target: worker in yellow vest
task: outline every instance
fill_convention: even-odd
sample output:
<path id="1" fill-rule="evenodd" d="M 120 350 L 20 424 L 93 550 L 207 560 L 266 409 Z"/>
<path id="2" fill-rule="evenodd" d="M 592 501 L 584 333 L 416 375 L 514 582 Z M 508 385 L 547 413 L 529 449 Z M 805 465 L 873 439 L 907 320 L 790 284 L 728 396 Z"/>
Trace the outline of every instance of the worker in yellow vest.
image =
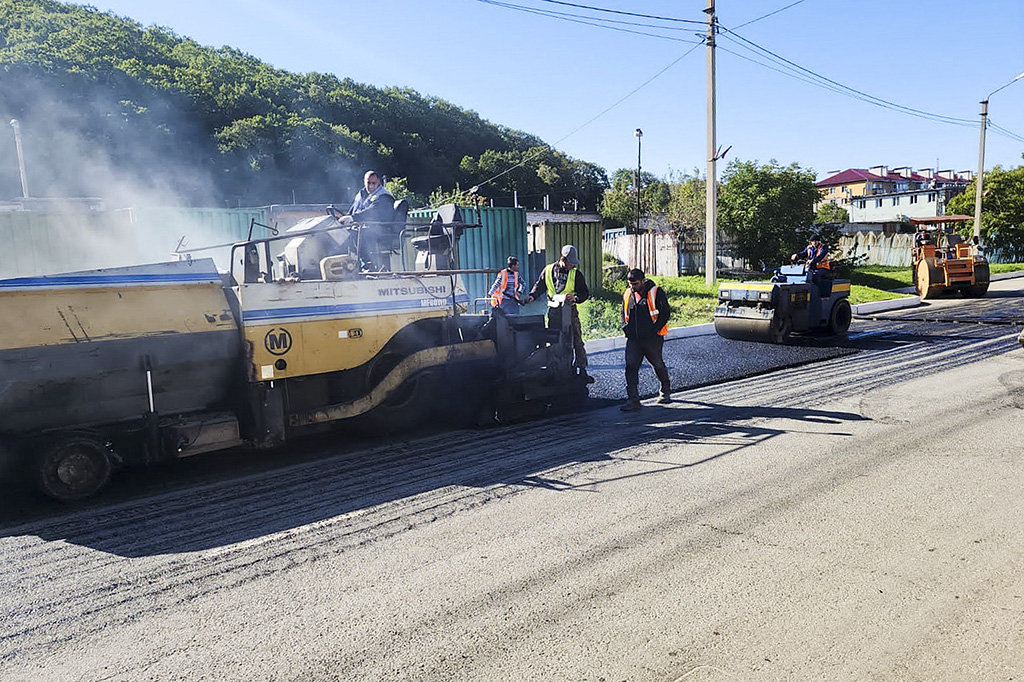
<path id="1" fill-rule="evenodd" d="M 557 329 L 561 329 L 562 313 L 565 308 L 571 310 L 571 327 L 574 352 L 574 365 L 580 376 L 592 382 L 586 371 L 588 363 L 577 306 L 587 300 L 590 296 L 585 277 L 578 267 L 580 263 L 576 246 L 566 245 L 562 248 L 560 258 L 554 263 L 546 265 L 524 303 L 529 303 L 546 294 L 548 298 L 548 327 Z"/>
<path id="2" fill-rule="evenodd" d="M 666 293 L 651 280 L 646 278 L 642 270 L 634 268 L 627 273 L 628 286 L 623 296 L 622 327 L 626 337 L 625 358 L 625 373 L 627 393 L 627 400 L 619 409 L 627 412 L 639 410 L 641 406 L 639 394 L 639 370 L 645 357 L 652 366 L 661 385 L 659 403 L 671 403 L 671 384 L 668 370 L 663 359 L 663 345 L 668 329 L 667 325 L 670 315 L 670 309 Z"/>

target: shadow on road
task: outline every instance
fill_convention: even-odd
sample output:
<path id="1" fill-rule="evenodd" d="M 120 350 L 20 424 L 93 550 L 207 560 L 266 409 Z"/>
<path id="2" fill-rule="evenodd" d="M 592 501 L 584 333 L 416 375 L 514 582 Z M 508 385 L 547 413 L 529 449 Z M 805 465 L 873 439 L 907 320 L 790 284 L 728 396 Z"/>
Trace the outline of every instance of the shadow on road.
<path id="1" fill-rule="evenodd" d="M 716 455 L 687 464 L 684 468 L 743 452 L 786 431 L 745 423 L 752 420 L 779 419 L 839 425 L 864 419 L 859 414 L 808 409 L 755 408 L 705 403 L 681 402 L 666 406 L 649 406 L 630 416 L 609 408 L 598 416 L 593 410 L 566 417 L 550 418 L 518 427 L 427 434 L 413 440 L 339 453 L 337 444 L 322 441 L 290 454 L 304 459 L 299 463 L 276 454 L 229 453 L 178 466 L 127 472 L 107 496 L 80 509 L 38 502 L 21 513 L 5 501 L 0 537 L 32 534 L 46 540 L 60 540 L 127 558 L 201 551 L 230 545 L 393 504 L 402 523 L 402 504 L 416 496 L 442 499 L 487 495 L 497 488 L 532 487 L 567 489 L 572 485 L 558 479 L 558 467 L 613 461 L 613 453 L 648 442 L 653 438 L 686 444 L 736 442 L 736 446 Z M 573 439 L 564 442 L 551 437 L 555 433 L 574 433 Z"/>

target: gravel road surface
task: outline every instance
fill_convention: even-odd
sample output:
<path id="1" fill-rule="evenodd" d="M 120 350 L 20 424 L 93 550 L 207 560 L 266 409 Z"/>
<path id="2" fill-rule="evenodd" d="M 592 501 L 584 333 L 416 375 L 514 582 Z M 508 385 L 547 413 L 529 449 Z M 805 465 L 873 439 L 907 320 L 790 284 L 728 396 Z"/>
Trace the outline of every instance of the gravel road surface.
<path id="1" fill-rule="evenodd" d="M 713 681 L 724 680 L 1024 680 L 1024 353 L 1016 339 L 1024 322 L 1020 279 L 995 283 L 988 299 L 951 300 L 855 320 L 849 339 L 838 346 L 814 337 L 787 348 L 697 336 L 667 343 L 678 402 L 624 415 L 613 405 L 623 397 L 621 349 L 593 353 L 594 409 L 514 426 L 427 434 L 394 442 L 314 443 L 270 457 L 233 454 L 122 477 L 110 494 L 79 509 L 41 504 L 11 492 L 0 505 L 0 681 L 78 680 L 464 680 Z M 654 393 L 653 375 L 645 368 L 643 387 Z"/>

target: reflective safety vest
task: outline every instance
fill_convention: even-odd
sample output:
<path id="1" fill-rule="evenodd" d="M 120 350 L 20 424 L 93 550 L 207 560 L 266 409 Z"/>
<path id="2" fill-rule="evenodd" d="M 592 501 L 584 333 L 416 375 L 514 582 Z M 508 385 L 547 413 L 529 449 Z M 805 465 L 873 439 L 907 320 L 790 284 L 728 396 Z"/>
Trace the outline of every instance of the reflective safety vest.
<path id="1" fill-rule="evenodd" d="M 823 245 L 816 250 L 809 245 L 806 250 L 807 260 L 811 260 L 816 256 L 818 251 L 825 251 L 827 254 L 826 247 Z M 830 263 L 826 254 L 815 266 L 816 269 L 826 270 L 830 270 Z"/>
<path id="2" fill-rule="evenodd" d="M 660 313 L 656 305 L 656 297 L 658 290 L 658 286 L 654 284 L 648 292 L 647 296 L 649 312 L 653 323 L 657 324 Z M 624 320 L 628 325 L 629 319 L 629 304 L 635 293 L 631 288 L 627 288 L 623 297 L 623 314 Z M 664 325 L 656 334 L 663 336 L 667 335 L 667 325 Z"/>
<path id="3" fill-rule="evenodd" d="M 501 305 L 508 287 L 509 279 L 509 270 L 506 268 L 500 272 L 498 285 L 491 297 L 491 305 L 497 307 Z M 519 290 L 519 276 L 517 272 L 513 272 L 513 292 L 517 293 Z"/>
<path id="4" fill-rule="evenodd" d="M 545 267 L 544 273 L 546 289 L 549 300 L 554 298 L 556 294 L 553 272 L 553 268 L 554 264 L 550 264 Z M 562 293 L 571 293 L 575 294 L 575 278 L 576 268 L 574 267 L 569 270 L 565 286 Z"/>

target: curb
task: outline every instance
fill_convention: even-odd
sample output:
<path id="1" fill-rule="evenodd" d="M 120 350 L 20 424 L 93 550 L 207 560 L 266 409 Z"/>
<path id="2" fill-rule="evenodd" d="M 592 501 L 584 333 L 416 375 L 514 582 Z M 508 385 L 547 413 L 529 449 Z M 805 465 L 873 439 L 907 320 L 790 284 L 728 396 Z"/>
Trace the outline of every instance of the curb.
<path id="1" fill-rule="evenodd" d="M 689 337 L 715 334 L 714 323 L 701 324 L 675 328 L 670 328 L 665 338 L 671 340 Z M 624 336 L 589 340 L 585 341 L 586 352 L 601 352 L 625 349 L 626 340 Z"/>
<path id="2" fill-rule="evenodd" d="M 917 295 L 908 297 L 869 302 L 852 306 L 854 315 L 864 315 L 905 308 L 915 307 L 921 304 L 921 299 Z"/>

